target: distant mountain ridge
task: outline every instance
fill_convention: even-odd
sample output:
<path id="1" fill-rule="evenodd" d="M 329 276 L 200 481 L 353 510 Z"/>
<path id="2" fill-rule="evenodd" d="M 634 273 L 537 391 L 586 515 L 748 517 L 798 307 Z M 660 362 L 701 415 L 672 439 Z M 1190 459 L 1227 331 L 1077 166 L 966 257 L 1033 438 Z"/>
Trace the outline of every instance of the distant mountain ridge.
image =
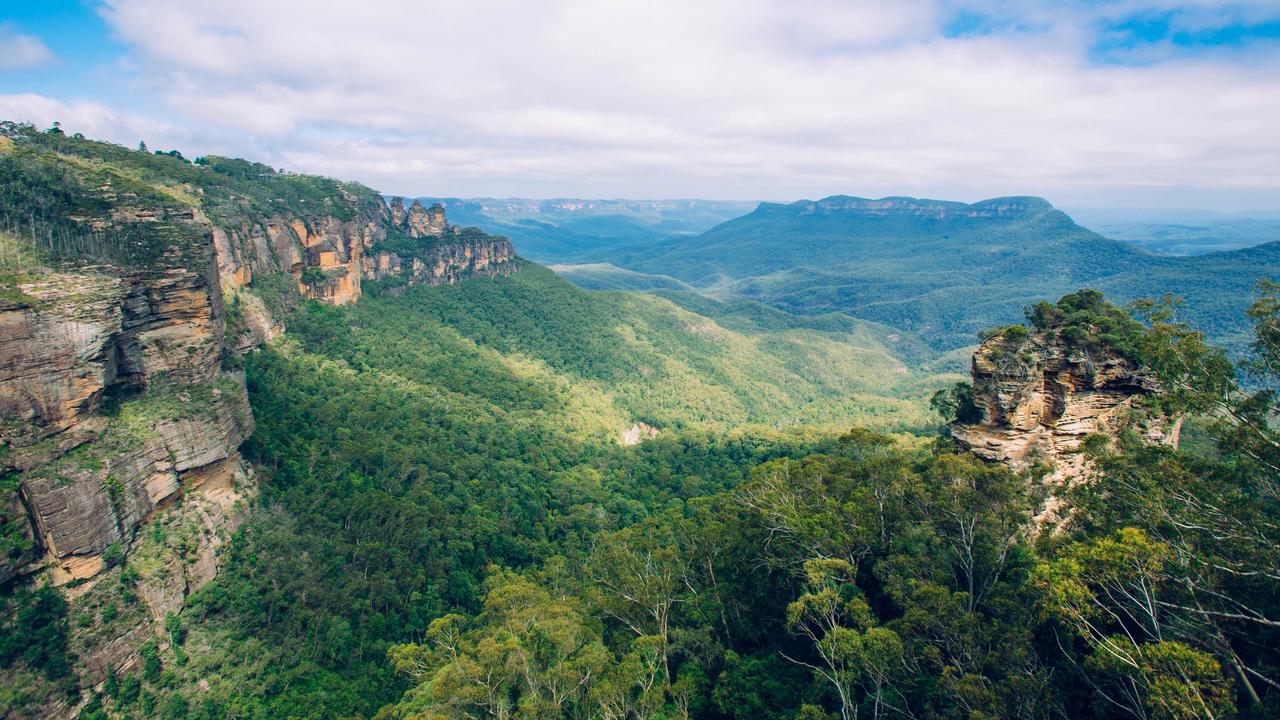
<path id="1" fill-rule="evenodd" d="M 669 276 L 698 288 L 760 301 L 785 310 L 807 314 L 838 311 L 913 332 L 941 351 L 973 344 L 980 329 L 1020 319 L 1022 308 L 1040 297 L 1061 295 L 1083 287 L 1099 287 L 1120 301 L 1172 293 L 1186 297 L 1185 317 L 1227 344 L 1242 342 L 1245 328 L 1240 319 L 1254 283 L 1263 276 L 1280 276 L 1280 264 L 1269 246 L 1184 258 L 1159 255 L 1090 231 L 1040 197 L 1004 197 L 968 203 L 904 197 L 868 198 L 834 196 L 785 204 L 763 203 L 755 210 L 691 238 L 675 238 L 645 246 L 614 248 L 594 260 L 639 273 Z"/>
<path id="2" fill-rule="evenodd" d="M 1280 212 L 1263 210 L 1231 213 L 1204 210 L 1099 208 L 1067 209 L 1077 221 L 1106 236 L 1158 252 L 1171 255 L 1198 255 L 1225 250 L 1235 250 L 1280 240 Z"/>
<path id="3" fill-rule="evenodd" d="M 538 261 L 557 262 L 582 259 L 614 246 L 649 244 L 672 237 L 697 235 L 723 222 L 752 211 L 758 204 L 753 201 L 722 201 L 695 199 L 640 200 L 558 198 L 554 199 L 424 197 L 418 199 L 427 204 L 439 203 L 455 221 L 509 237 L 521 255 Z"/>
<path id="4" fill-rule="evenodd" d="M 761 203 L 757 211 L 772 212 L 778 209 L 785 211 L 799 210 L 802 214 L 830 213 L 851 211 L 869 215 L 911 215 L 941 219 L 952 217 L 998 217 L 1055 209 L 1048 201 L 1035 196 L 1020 196 L 1000 197 L 969 204 L 963 202 L 913 198 L 905 196 L 893 196 L 875 199 L 841 195 L 835 195 L 817 201 L 803 200 L 787 204 Z"/>

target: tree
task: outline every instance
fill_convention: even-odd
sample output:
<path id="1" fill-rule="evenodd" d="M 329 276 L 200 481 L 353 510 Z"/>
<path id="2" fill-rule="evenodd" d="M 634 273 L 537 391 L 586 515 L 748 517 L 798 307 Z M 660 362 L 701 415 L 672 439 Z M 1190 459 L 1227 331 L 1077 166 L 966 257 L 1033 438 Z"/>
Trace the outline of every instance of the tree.
<path id="1" fill-rule="evenodd" d="M 672 680 L 669 658 L 672 615 L 675 605 L 688 601 L 687 595 L 697 593 L 691 585 L 692 575 L 689 563 L 669 525 L 651 521 L 617 532 L 599 537 L 586 564 L 586 573 L 596 589 L 596 604 L 607 615 L 623 625 L 638 637 L 658 637 L 664 683 L 670 684 Z"/>
<path id="2" fill-rule="evenodd" d="M 946 423 L 957 422 L 964 424 L 972 424 L 982 421 L 982 410 L 977 405 L 974 400 L 972 383 L 961 381 L 948 388 L 936 391 L 930 398 L 930 407 L 941 416 Z"/>
<path id="3" fill-rule="evenodd" d="M 392 665 L 421 684 L 396 708 L 400 714 L 418 714 L 446 718 L 513 717 L 558 719 L 584 702 L 609 663 L 609 653 L 570 598 L 557 598 L 527 579 L 506 571 L 497 571 L 488 579 L 483 613 L 470 624 L 460 615 L 445 615 L 432 623 L 427 634 L 427 645 L 395 645 L 387 652 Z"/>
<path id="4" fill-rule="evenodd" d="M 1161 599 L 1163 585 L 1171 581 L 1167 569 L 1174 559 L 1168 549 L 1136 528 L 1125 528 L 1106 538 L 1071 545 L 1053 560 L 1036 567 L 1033 582 L 1041 593 L 1044 614 L 1058 618 L 1074 633 L 1083 638 L 1091 649 L 1085 667 L 1097 677 L 1095 688 L 1110 704 L 1138 718 L 1211 719 L 1231 714 L 1230 689 L 1213 657 L 1175 640 L 1179 629 Z"/>
<path id="5" fill-rule="evenodd" d="M 938 456 L 928 469 L 925 479 L 929 491 L 918 495 L 921 514 L 948 550 L 948 558 L 957 578 L 957 588 L 966 595 L 966 611 L 973 612 L 1003 575 L 1010 559 L 1010 555 L 1027 531 L 1034 507 L 1028 488 L 1027 478 L 1017 476 L 1001 466 L 985 464 L 971 456 L 946 453 Z"/>
<path id="6" fill-rule="evenodd" d="M 852 581 L 852 567 L 845 560 L 827 560 L 811 560 L 805 563 L 805 592 L 786 608 L 787 628 L 808 640 L 819 661 L 814 663 L 788 658 L 810 668 L 832 688 L 839 699 L 841 720 L 851 720 L 858 715 L 858 706 L 864 699 L 870 706 L 872 718 L 877 718 L 892 711 L 905 712 L 905 698 L 894 686 L 894 678 L 904 665 L 904 647 L 896 632 L 876 625 L 869 607 Z"/>

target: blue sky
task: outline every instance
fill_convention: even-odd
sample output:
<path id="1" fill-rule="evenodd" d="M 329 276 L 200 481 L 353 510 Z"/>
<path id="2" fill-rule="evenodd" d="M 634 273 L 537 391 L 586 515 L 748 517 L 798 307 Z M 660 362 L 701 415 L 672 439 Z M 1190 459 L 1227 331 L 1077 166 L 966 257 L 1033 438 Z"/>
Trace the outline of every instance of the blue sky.
<path id="1" fill-rule="evenodd" d="M 770 198 L 910 194 L 970 200 L 1001 194 L 1040 194 L 1059 204 L 1280 210 L 1280 1 L 1227 3 L 1163 0 L 1096 2 L 862 2 L 855 0 L 563 1 L 541 4 L 501 0 L 471 3 L 372 0 L 346 5 L 295 0 L 46 0 L 40 3 L 5 0 L 0 6 L 0 117 L 50 123 L 116 142 L 249 157 L 292 169 L 360 180 L 387 192 L 420 195 Z"/>

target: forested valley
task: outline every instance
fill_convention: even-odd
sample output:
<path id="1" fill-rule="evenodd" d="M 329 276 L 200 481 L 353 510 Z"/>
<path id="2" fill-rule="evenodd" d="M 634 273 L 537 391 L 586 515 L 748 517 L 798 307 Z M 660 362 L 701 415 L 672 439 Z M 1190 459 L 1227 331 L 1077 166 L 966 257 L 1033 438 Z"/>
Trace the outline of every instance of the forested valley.
<path id="1" fill-rule="evenodd" d="M 1268 718 L 1280 713 L 1280 440 L 1274 424 L 1280 368 L 1280 286 L 1262 282 L 1243 322 L 1253 327 L 1247 351 L 1229 356 L 1179 319 L 1176 297 L 1118 307 L 1088 289 L 1027 307 L 1024 321 L 984 331 L 970 381 L 912 337 L 850 317 L 807 318 L 713 299 L 580 290 L 536 263 L 503 255 L 502 239 L 427 225 L 433 209 L 387 205 L 368 189 L 220 158 L 186 159 L 9 125 L 0 152 L 4 289 L 0 304 L 29 363 L 62 346 L 104 368 L 80 419 L 18 417 L 18 392 L 7 394 L 3 449 L 5 584 L 0 600 L 0 706 L 7 717 L 152 718 L 558 718 L 614 720 L 892 718 Z M 971 440 L 974 425 L 1017 441 L 1018 420 L 995 416 L 1004 383 L 1031 381 L 1050 360 L 1124 399 L 1105 424 L 1052 458 L 1031 452 L 1010 462 L 988 460 Z M 103 540 L 60 527 L 62 504 L 32 533 L 25 523 L 48 497 L 98 503 Z M 419 269 L 466 241 L 474 267 L 436 278 Z M 226 406 L 244 390 L 252 417 Z M 227 448 L 205 448 L 202 434 L 226 439 Z M 5 384 L 32 393 L 16 371 Z M 83 549 L 49 542 L 73 535 Z"/>

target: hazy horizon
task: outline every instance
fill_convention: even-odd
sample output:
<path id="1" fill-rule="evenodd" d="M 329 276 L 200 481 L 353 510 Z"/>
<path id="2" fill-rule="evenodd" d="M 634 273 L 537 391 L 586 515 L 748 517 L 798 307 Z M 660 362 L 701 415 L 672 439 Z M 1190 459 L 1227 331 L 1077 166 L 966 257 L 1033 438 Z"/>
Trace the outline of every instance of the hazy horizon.
<path id="1" fill-rule="evenodd" d="M 1115 3 L 1029 2 L 1012 7 L 981 1 L 842 2 L 589 3 L 572 0 L 534 8 L 516 3 L 467 4 L 375 0 L 357 5 L 273 1 L 49 0 L 0 10 L 0 118 L 29 121 L 133 146 L 245 157 L 294 171 L 358 180 L 390 195 L 459 197 L 812 198 L 835 194 L 930 197 L 971 201 L 1005 195 L 1039 195 L 1058 205 L 1280 211 L 1280 134 L 1271 126 L 1280 113 L 1280 4 L 1265 1 L 1131 0 Z"/>

